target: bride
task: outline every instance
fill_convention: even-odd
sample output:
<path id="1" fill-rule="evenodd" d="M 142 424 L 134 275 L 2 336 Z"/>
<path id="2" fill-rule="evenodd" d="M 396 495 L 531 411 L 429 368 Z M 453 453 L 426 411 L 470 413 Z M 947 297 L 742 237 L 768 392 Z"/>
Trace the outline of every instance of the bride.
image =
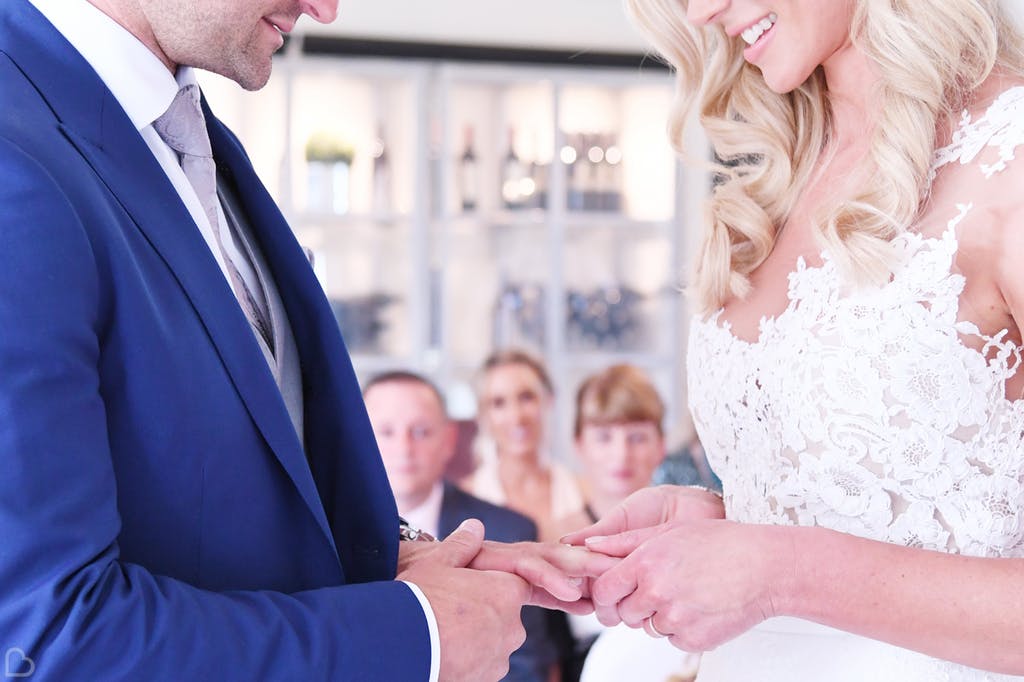
<path id="1" fill-rule="evenodd" d="M 688 650 L 706 650 L 700 681 L 1024 680 L 1024 368 L 1020 365 L 1024 312 L 1024 157 L 1024 55 L 1021 36 L 999 0 L 628 0 L 632 11 L 652 42 L 677 71 L 679 105 L 669 127 L 672 142 L 681 149 L 688 115 L 696 110 L 720 163 L 691 290 L 701 312 L 692 322 L 687 363 L 691 408 L 710 461 L 725 484 L 724 502 L 697 489 L 664 487 L 639 491 L 591 527 L 563 539 L 624 560 L 593 583 L 593 598 L 604 623 L 623 621 Z"/>

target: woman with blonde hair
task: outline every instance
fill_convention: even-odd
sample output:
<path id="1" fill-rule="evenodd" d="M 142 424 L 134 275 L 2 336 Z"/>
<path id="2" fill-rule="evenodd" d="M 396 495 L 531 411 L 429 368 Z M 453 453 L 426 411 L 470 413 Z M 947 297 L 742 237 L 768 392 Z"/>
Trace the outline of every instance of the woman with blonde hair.
<path id="1" fill-rule="evenodd" d="M 579 511 L 584 505 L 575 478 L 565 466 L 550 460 L 546 449 L 547 421 L 552 408 L 554 389 L 548 373 L 540 360 L 521 349 L 502 349 L 491 354 L 482 364 L 478 385 L 478 424 L 490 448 L 481 453 L 476 470 L 461 483 L 467 491 L 490 502 L 511 508 L 530 517 L 537 525 L 541 541 L 558 539 L 554 529 L 554 520 Z"/>
<path id="2" fill-rule="evenodd" d="M 661 487 L 639 491 L 590 528 L 564 539 L 624 559 L 591 586 L 602 622 L 624 621 L 686 649 L 705 650 L 700 681 L 1024 680 L 1024 370 L 1021 363 L 1024 275 L 1017 262 L 1024 247 L 1024 159 L 1014 159 L 1024 140 L 1024 60 L 1021 40 L 1007 7 L 995 0 L 628 0 L 634 16 L 678 74 L 678 101 L 669 136 L 680 149 L 690 112 L 696 112 L 720 160 L 692 288 L 699 313 L 692 322 L 687 363 L 690 407 L 709 459 L 724 483 L 724 501 L 696 489 Z"/>

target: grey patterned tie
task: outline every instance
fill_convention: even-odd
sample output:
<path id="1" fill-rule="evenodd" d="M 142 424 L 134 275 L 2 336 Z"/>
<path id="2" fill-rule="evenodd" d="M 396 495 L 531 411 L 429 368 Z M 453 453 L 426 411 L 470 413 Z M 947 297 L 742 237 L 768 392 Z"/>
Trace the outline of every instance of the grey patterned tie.
<path id="1" fill-rule="evenodd" d="M 167 145 L 177 152 L 183 172 L 194 189 L 211 225 L 217 244 L 226 266 L 232 288 L 246 316 L 255 330 L 260 334 L 272 352 L 274 347 L 271 328 L 266 311 L 259 306 L 224 246 L 219 217 L 216 178 L 216 168 L 202 110 L 199 104 L 199 92 L 197 84 L 189 84 L 180 89 L 166 112 L 153 123 L 154 128 Z"/>

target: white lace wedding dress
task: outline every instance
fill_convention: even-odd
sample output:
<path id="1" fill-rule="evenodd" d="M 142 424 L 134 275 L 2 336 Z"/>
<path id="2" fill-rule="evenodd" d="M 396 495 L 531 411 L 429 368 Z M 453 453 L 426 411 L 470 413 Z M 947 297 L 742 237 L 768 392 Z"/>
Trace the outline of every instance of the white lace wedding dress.
<path id="1" fill-rule="evenodd" d="M 940 235 L 928 238 L 910 231 L 896 239 L 902 257 L 891 281 L 883 287 L 846 291 L 826 253 L 819 268 L 800 263 L 789 277 L 788 306 L 777 318 L 762 320 L 757 342 L 741 341 L 717 315 L 692 322 L 687 363 L 691 409 L 710 462 L 724 483 L 727 518 L 747 523 L 819 526 L 892 543 L 975 556 L 1024 558 L 1024 400 L 1007 400 L 1006 383 L 1021 363 L 1021 349 L 1001 333 L 989 338 L 958 314 L 965 278 L 955 270 L 959 226 L 973 208 L 967 195 Z M 1024 680 L 1016 677 L 987 673 L 798 619 L 774 617 L 704 656 L 699 682 L 903 682 Z M 976 168 L 980 183 L 1003 172 L 1024 140 L 1024 87 L 1007 90 L 975 121 L 966 114 L 952 144 L 936 153 L 932 177 L 948 163 Z"/>

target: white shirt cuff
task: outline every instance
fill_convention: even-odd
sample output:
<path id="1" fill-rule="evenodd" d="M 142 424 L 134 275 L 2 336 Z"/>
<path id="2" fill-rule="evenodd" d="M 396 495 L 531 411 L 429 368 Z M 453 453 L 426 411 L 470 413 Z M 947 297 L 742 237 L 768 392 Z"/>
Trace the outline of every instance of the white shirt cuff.
<path id="1" fill-rule="evenodd" d="M 418 586 L 411 582 L 407 581 L 402 581 L 409 587 L 420 603 L 427 622 L 430 640 L 431 653 L 429 678 L 428 682 L 438 682 L 439 677 L 440 657 L 440 640 L 438 627 L 435 615 L 429 602 Z"/>

